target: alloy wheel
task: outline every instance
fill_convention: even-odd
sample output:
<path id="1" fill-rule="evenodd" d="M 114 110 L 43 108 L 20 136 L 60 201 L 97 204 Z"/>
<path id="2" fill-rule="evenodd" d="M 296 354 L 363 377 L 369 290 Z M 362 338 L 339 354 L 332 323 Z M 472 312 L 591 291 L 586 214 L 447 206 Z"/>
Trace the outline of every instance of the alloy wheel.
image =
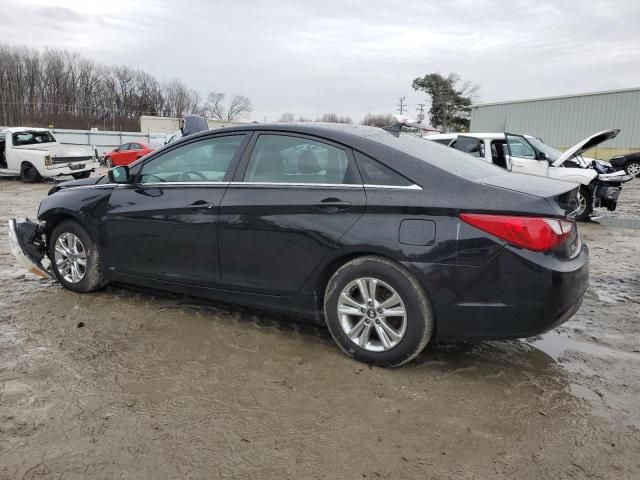
<path id="1" fill-rule="evenodd" d="M 636 176 L 640 174 L 640 163 L 638 162 L 631 162 L 631 163 L 627 165 L 626 169 L 628 174 Z"/>
<path id="2" fill-rule="evenodd" d="M 58 272 L 68 283 L 76 284 L 82 281 L 86 273 L 87 259 L 86 249 L 78 237 L 72 233 L 67 232 L 60 235 L 57 239 L 55 245 L 55 261 Z"/>
<path id="3" fill-rule="evenodd" d="M 403 339 L 407 325 L 407 310 L 401 297 L 390 285 L 378 279 L 367 277 L 357 279 L 349 283 L 341 292 L 337 306 L 339 322 L 344 333 L 356 345 L 368 351 L 377 352 L 387 351 L 393 348 Z"/>

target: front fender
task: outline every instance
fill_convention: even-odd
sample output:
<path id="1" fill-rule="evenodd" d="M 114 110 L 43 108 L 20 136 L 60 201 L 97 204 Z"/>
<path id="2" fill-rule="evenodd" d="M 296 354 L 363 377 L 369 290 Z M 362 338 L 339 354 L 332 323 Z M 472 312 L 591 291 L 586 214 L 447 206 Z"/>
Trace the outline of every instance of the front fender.
<path id="1" fill-rule="evenodd" d="M 597 176 L 597 172 L 592 169 L 571 168 L 557 167 L 551 167 L 549 170 L 549 177 L 559 180 L 576 183 L 583 185 L 589 185 Z"/>
<path id="2" fill-rule="evenodd" d="M 37 218 L 46 223 L 49 234 L 58 222 L 66 218 L 72 218 L 82 224 L 95 241 L 97 239 L 100 226 L 106 216 L 108 202 L 114 186 L 104 186 L 90 187 L 72 187 L 61 190 L 41 200 Z"/>

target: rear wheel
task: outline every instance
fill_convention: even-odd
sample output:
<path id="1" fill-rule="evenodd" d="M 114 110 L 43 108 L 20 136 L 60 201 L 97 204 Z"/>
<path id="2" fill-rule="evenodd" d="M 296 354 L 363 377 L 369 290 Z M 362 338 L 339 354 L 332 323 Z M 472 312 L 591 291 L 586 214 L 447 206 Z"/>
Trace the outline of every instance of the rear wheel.
<path id="1" fill-rule="evenodd" d="M 631 160 L 633 161 L 628 162 L 625 167 L 625 170 L 627 174 L 636 176 L 640 175 L 640 161 L 635 160 Z"/>
<path id="2" fill-rule="evenodd" d="M 111 157 L 106 157 L 105 160 L 105 166 L 108 168 L 112 168 L 113 166 L 113 162 Z"/>
<path id="3" fill-rule="evenodd" d="M 100 255 L 95 243 L 85 229 L 78 223 L 72 220 L 65 220 L 55 227 L 50 237 L 48 252 L 54 274 L 63 286 L 73 291 L 82 293 L 91 292 L 104 287 L 108 282 L 104 276 L 101 265 Z"/>
<path id="4" fill-rule="evenodd" d="M 592 196 L 588 188 L 581 186 L 577 198 L 579 205 L 578 209 L 576 210 L 575 217 L 576 221 L 583 221 L 589 217 L 593 210 L 593 201 Z"/>
<path id="5" fill-rule="evenodd" d="M 383 367 L 397 367 L 415 358 L 424 348 L 432 337 L 434 325 L 430 302 L 415 278 L 401 265 L 381 257 L 369 256 L 355 259 L 347 263 L 334 274 L 327 285 L 324 304 L 325 318 L 331 335 L 345 353 L 356 360 Z"/>
<path id="6" fill-rule="evenodd" d="M 41 181 L 42 177 L 36 168 L 32 164 L 28 162 L 24 162 L 21 167 L 20 176 L 21 180 L 26 183 L 36 183 Z"/>

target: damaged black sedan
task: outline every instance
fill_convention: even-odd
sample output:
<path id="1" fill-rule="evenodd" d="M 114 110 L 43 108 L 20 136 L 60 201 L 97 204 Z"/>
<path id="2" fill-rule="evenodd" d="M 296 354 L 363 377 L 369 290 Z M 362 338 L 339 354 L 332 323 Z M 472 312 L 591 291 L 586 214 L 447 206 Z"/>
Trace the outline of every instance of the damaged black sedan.
<path id="1" fill-rule="evenodd" d="M 10 221 L 10 239 L 15 256 L 34 273 L 54 276 L 65 288 L 82 293 L 96 291 L 111 282 L 139 285 L 302 316 L 326 324 L 338 345 L 350 356 L 375 365 L 397 366 L 412 360 L 431 340 L 516 338 L 539 334 L 570 318 L 580 305 L 588 283 L 588 250 L 580 238 L 572 213 L 577 207 L 577 184 L 511 173 L 441 145 L 371 127 L 306 124 L 253 125 L 203 132 L 171 144 L 126 167 L 116 167 L 104 177 L 64 183 L 55 187 L 39 206 L 38 223 L 19 219 Z"/>

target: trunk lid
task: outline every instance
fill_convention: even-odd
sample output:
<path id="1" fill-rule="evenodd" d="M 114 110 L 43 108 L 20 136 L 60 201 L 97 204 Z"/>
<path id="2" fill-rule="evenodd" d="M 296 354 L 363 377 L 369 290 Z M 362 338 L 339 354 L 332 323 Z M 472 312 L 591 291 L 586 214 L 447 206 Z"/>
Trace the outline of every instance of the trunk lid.
<path id="1" fill-rule="evenodd" d="M 578 207 L 577 195 L 579 190 L 579 184 L 531 175 L 504 172 L 500 174 L 487 177 L 477 180 L 478 182 L 488 186 L 514 191 L 544 199 L 554 205 L 559 206 L 566 216 L 570 216 Z"/>

